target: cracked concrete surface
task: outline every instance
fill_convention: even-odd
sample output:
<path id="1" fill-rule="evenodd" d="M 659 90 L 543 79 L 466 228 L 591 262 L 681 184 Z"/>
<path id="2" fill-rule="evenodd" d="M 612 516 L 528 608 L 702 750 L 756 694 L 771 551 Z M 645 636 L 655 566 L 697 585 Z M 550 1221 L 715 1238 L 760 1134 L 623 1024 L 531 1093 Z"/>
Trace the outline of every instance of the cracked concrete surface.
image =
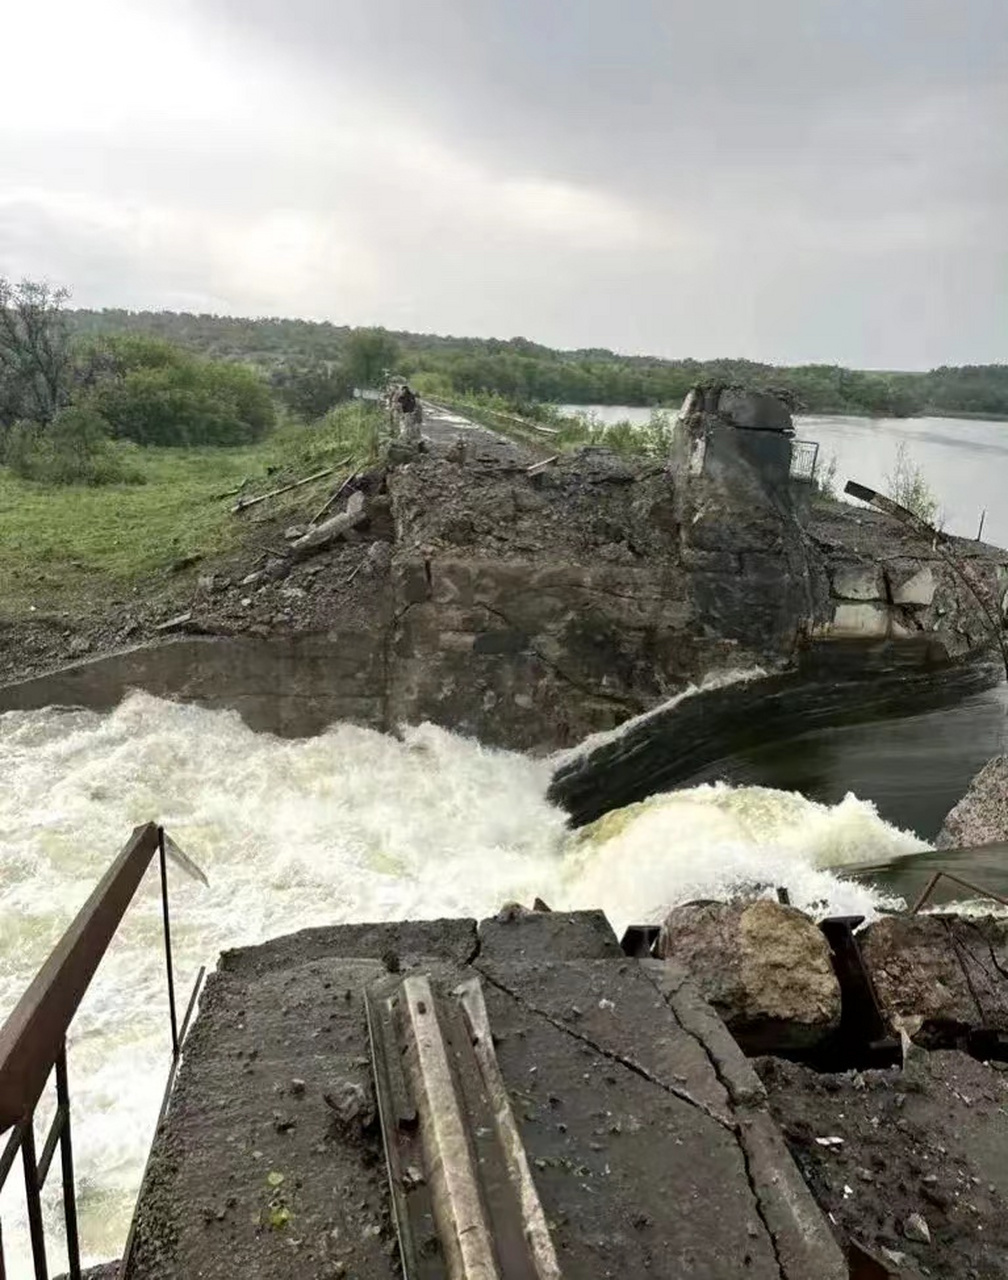
<path id="1" fill-rule="evenodd" d="M 674 966 L 624 957 L 602 913 L 531 913 L 512 908 L 477 929 L 473 920 L 338 927 L 306 932 L 222 956 L 193 1028 L 166 1121 L 157 1136 L 139 1204 L 136 1244 L 127 1273 L 131 1280 L 326 1276 L 389 1280 L 399 1271 L 379 1134 L 374 1124 L 363 993 L 387 971 L 422 970 L 446 993 L 473 971 L 481 978 L 498 1059 L 565 1280 L 598 1280 L 640 1273 L 722 1280 L 744 1275 L 759 1280 L 837 1280 L 848 1275 L 842 1257 L 766 1110 L 763 1088 L 718 1019 Z M 350 1126 L 337 1122 L 331 1098 L 350 1087 L 363 1098 L 360 1117 Z"/>

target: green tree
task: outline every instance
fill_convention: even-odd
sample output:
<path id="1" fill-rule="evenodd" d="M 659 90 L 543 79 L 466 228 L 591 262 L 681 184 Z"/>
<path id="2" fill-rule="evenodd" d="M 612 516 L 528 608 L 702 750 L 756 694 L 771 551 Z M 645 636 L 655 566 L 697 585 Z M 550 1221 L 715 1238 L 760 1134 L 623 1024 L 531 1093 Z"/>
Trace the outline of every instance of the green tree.
<path id="1" fill-rule="evenodd" d="M 394 370 L 399 358 L 399 345 L 384 328 L 355 329 L 347 339 L 344 360 L 346 370 L 354 386 L 363 389 L 376 388 L 383 383 L 386 372 Z"/>
<path id="2" fill-rule="evenodd" d="M 44 424 L 49 423 L 69 398 L 70 370 L 70 337 L 63 306 L 68 296 L 67 291 L 44 283 L 25 280 L 16 284 L 0 276 L 0 439 L 18 419 Z"/>
<path id="3" fill-rule="evenodd" d="M 315 361 L 304 364 L 287 362 L 272 374 L 271 383 L 277 395 L 287 407 L 307 421 L 312 421 L 324 416 L 335 405 L 352 398 L 354 386 L 353 379 L 344 365 L 331 362 Z"/>
<path id="4" fill-rule="evenodd" d="M 893 469 L 886 478 L 888 496 L 929 525 L 933 525 L 939 516 L 939 501 L 925 478 L 919 466 L 913 462 L 905 443 L 900 443 Z"/>
<path id="5" fill-rule="evenodd" d="M 114 446 L 109 439 L 107 421 L 87 402 L 62 407 L 49 424 L 24 420 L 13 424 L 7 436 L 4 458 L 7 465 L 21 477 L 53 484 L 79 484 L 94 485 L 143 482 L 144 476 L 130 463 L 125 446 Z"/>
<path id="6" fill-rule="evenodd" d="M 248 366 L 200 358 L 164 342 L 130 337 L 124 341 L 108 339 L 102 351 L 103 367 L 87 391 L 93 408 L 104 418 L 113 437 L 124 438 L 146 445 L 235 445 L 260 439 L 275 423 L 275 407 L 268 388 L 260 374 Z"/>

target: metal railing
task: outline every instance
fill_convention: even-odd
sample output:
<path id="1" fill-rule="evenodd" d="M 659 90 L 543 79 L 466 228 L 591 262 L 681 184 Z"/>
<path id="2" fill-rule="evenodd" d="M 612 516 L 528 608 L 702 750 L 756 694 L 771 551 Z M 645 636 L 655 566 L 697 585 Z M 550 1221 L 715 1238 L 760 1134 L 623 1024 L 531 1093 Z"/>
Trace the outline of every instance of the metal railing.
<path id="1" fill-rule="evenodd" d="M 931 898 L 941 880 L 945 879 L 976 894 L 978 898 L 995 901 L 1002 905 L 1008 907 L 1008 897 L 1001 894 L 989 888 L 985 888 L 944 869 L 939 869 L 931 877 L 921 893 L 910 909 L 911 914 L 918 914 Z"/>
<path id="2" fill-rule="evenodd" d="M 791 478 L 809 482 L 814 482 L 816 472 L 819 448 L 819 442 L 795 439 L 791 446 L 790 474 Z"/>
<path id="3" fill-rule="evenodd" d="M 163 1116 L 204 972 L 201 968 L 180 1029 L 177 1021 L 166 860 L 171 855 L 185 870 L 206 882 L 205 875 L 174 846 L 162 827 L 151 823 L 138 827 L 89 897 L 0 1030 L 0 1136 L 11 1131 L 0 1156 L 0 1191 L 5 1183 L 20 1152 L 23 1169 L 30 1245 L 36 1280 L 49 1280 L 41 1194 L 59 1145 L 63 1190 L 63 1209 L 69 1280 L 80 1280 L 81 1273 L 66 1053 L 67 1032 L 79 1005 L 155 853 L 159 859 L 163 925 L 172 1052 L 172 1059 L 161 1112 Z M 35 1115 L 50 1074 L 55 1070 L 57 1110 L 42 1147 L 41 1157 L 36 1154 Z M 6 1277 L 2 1229 L 0 1224 L 0 1280 Z"/>

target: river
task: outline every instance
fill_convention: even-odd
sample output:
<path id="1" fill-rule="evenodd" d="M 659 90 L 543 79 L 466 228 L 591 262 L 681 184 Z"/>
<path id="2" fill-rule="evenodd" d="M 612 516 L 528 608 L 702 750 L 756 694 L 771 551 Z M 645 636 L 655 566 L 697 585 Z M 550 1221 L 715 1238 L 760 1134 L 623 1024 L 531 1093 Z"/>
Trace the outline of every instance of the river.
<path id="1" fill-rule="evenodd" d="M 489 749 L 428 725 L 405 731 L 402 740 L 342 724 L 312 739 L 291 741 L 251 732 L 235 714 L 184 706 L 136 693 L 109 714 L 53 709 L 0 715 L 0 1016 L 8 1012 L 135 824 L 157 817 L 210 877 L 209 889 L 172 871 L 173 948 L 183 996 L 200 963 L 213 962 L 221 949 L 328 922 L 493 914 L 505 902 L 543 896 L 553 907 L 604 906 L 618 930 L 633 921 L 659 918 L 665 906 L 699 896 L 719 896 L 756 881 L 787 885 L 796 905 L 871 914 L 886 899 L 878 890 L 840 878 L 826 867 L 863 860 L 881 861 L 925 848 L 923 841 L 884 822 L 871 805 L 852 796 L 827 806 L 784 790 L 704 785 L 678 792 L 608 840 L 586 840 L 568 832 L 564 815 L 545 800 L 551 762 Z M 122 1246 L 168 1063 L 169 1044 L 157 879 L 149 875 L 74 1022 L 68 1045 L 82 1237 L 89 1260 L 113 1257 Z M 0 1202 L 11 1277 L 28 1276 L 20 1180 L 13 1176 Z M 56 1178 L 46 1194 L 50 1224 L 58 1223 Z"/>
<path id="2" fill-rule="evenodd" d="M 174 940 L 180 985 L 224 948 L 324 922 L 490 914 L 506 901 L 543 897 L 555 907 L 602 906 L 619 929 L 690 898 L 722 896 L 753 882 L 786 885 L 795 903 L 817 911 L 870 914 L 894 901 L 887 883 L 864 884 L 843 874 L 859 864 L 914 859 L 981 763 L 1003 747 L 1008 696 L 1003 687 L 947 710 L 887 723 L 825 731 L 726 758 L 607 838 L 578 838 L 545 798 L 551 763 L 488 749 L 427 725 L 409 730 L 399 740 L 342 724 L 311 740 L 290 741 L 251 733 L 234 714 L 185 707 L 135 693 L 110 714 L 50 709 L 0 715 L 0 1017 L 6 1015 L 134 825 L 157 817 L 210 875 L 209 889 L 172 874 Z M 122 1246 L 167 1067 L 168 1036 L 157 885 L 151 877 L 127 918 L 72 1029 L 69 1051 L 83 1243 L 90 1261 L 115 1256 Z M 986 504 L 989 537 L 1008 544 L 1008 514 L 999 499 L 1008 479 L 1008 424 L 928 420 L 892 423 L 850 419 L 803 419 L 799 430 L 837 454 L 839 473 L 877 484 L 904 438 L 947 510 L 950 527 L 967 532 Z M 16 1176 L 0 1199 L 10 1277 L 27 1277 L 23 1201 Z M 46 1192 L 53 1227 L 58 1179 Z"/>
<path id="3" fill-rule="evenodd" d="M 809 415 L 796 417 L 797 436 L 820 444 L 819 466 L 826 469 L 835 457 L 838 494 L 849 478 L 884 492 L 888 475 L 893 471 L 900 445 L 904 445 L 911 463 L 917 465 L 936 496 L 946 530 L 961 536 L 976 537 L 984 511 L 984 541 L 1008 547 L 1008 503 L 1003 496 L 1008 485 L 1008 422 L 930 417 L 899 419 Z M 628 406 L 564 406 L 566 412 L 588 412 L 607 424 L 619 421 L 648 422 L 650 409 Z"/>

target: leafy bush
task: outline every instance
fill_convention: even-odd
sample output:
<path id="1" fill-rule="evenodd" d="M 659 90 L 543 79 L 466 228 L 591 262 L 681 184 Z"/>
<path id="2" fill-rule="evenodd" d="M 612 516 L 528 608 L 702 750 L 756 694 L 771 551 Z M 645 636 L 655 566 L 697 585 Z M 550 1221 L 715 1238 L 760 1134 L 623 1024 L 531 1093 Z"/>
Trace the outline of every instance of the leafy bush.
<path id="1" fill-rule="evenodd" d="M 130 338 L 127 344 L 117 343 L 109 354 L 113 367 L 97 379 L 90 394 L 95 407 L 108 424 L 112 435 L 142 444 L 163 446 L 236 445 L 260 440 L 275 423 L 276 410 L 267 386 L 256 372 L 246 366 L 203 360 L 154 340 Z"/>
<path id="2" fill-rule="evenodd" d="M 886 476 L 887 494 L 891 499 L 906 508 L 927 524 L 934 524 L 939 515 L 939 503 L 937 497 L 926 480 L 919 466 L 913 461 L 904 442 L 898 447 L 894 469 Z"/>
<path id="3" fill-rule="evenodd" d="M 819 468 L 814 480 L 815 486 L 819 493 L 825 498 L 834 499 L 838 498 L 837 483 L 838 459 L 836 453 L 831 453 L 827 466 Z"/>
<path id="4" fill-rule="evenodd" d="M 567 447 L 582 445 L 605 447 L 621 453 L 659 457 L 666 457 L 671 447 L 674 415 L 660 410 L 652 410 L 648 423 L 642 424 L 624 420 L 608 424 L 601 421 L 596 415 L 581 413 L 568 417 L 560 416 L 557 420 L 560 430 L 557 442 Z"/>
<path id="5" fill-rule="evenodd" d="M 352 398 L 354 387 L 349 371 L 342 365 L 320 362 L 301 365 L 287 363 L 273 373 L 271 382 L 281 401 L 292 411 L 308 422 L 320 418 L 335 406 Z"/>
<path id="6" fill-rule="evenodd" d="M 77 404 L 60 410 L 48 425 L 22 419 L 12 426 L 7 437 L 4 455 L 5 463 L 20 477 L 54 484 L 73 484 L 92 485 L 144 483 L 145 477 L 129 460 L 127 446 L 113 444 L 108 438 L 108 425 L 99 413 L 89 404 Z"/>

